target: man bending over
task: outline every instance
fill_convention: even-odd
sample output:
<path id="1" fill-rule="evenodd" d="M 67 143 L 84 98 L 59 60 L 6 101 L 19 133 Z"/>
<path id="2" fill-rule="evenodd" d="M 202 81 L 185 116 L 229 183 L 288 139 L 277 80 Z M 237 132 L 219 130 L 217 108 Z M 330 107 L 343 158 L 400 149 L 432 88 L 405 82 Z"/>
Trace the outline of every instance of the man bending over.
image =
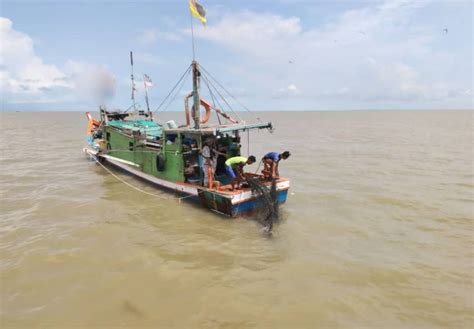
<path id="1" fill-rule="evenodd" d="M 240 183 L 244 180 L 244 176 L 243 167 L 248 164 L 252 164 L 255 163 L 256 159 L 254 156 L 249 156 L 249 158 L 238 156 L 230 158 L 225 161 L 226 168 L 226 172 L 228 176 L 231 180 L 232 190 L 234 190 L 236 185 L 238 189 L 240 187 Z"/>
<path id="2" fill-rule="evenodd" d="M 262 172 L 266 178 L 279 178 L 279 172 L 278 168 L 280 160 L 285 160 L 291 155 L 289 151 L 284 151 L 283 153 L 271 152 L 267 153 L 262 159 L 263 165 L 264 163 L 264 168 Z"/>

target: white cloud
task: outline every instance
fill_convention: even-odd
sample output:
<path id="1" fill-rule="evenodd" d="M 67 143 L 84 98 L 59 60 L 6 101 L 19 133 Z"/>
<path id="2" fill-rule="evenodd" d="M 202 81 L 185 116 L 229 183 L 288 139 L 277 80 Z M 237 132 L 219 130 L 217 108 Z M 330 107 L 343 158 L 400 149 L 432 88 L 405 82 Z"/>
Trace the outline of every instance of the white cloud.
<path id="1" fill-rule="evenodd" d="M 374 99 L 404 102 L 408 100 L 430 101 L 459 97 L 466 104 L 470 98 L 464 91 L 472 89 L 466 74 L 459 79 L 451 78 L 450 72 L 461 60 L 472 75 L 472 64 L 467 63 L 462 54 L 438 49 L 433 45 L 440 36 L 439 31 L 431 29 L 412 18 L 429 5 L 431 1 L 391 0 L 372 4 L 344 12 L 322 27 L 304 27 L 300 18 L 246 11 L 238 13 L 221 13 L 219 21 L 195 32 L 198 37 L 227 47 L 243 58 L 241 67 L 248 81 L 252 81 L 260 93 L 285 94 L 307 98 L 312 96 L 316 103 L 319 98 L 344 98 L 350 100 L 366 102 Z"/>
<path id="2" fill-rule="evenodd" d="M 12 21 L 6 18 L 0 17 L 0 89 L 2 93 L 15 94 L 26 94 L 38 97 L 40 98 L 45 91 L 57 88 L 71 88 L 66 76 L 57 66 L 43 63 L 42 59 L 35 54 L 33 47 L 33 40 L 26 34 L 16 31 L 12 27 Z"/>
<path id="3" fill-rule="evenodd" d="M 279 96 L 287 96 L 298 95 L 300 94 L 300 90 L 293 84 L 291 84 L 287 86 L 288 87 L 278 89 L 276 95 Z"/>
<path id="4" fill-rule="evenodd" d="M 138 39 L 140 43 L 147 44 L 153 44 L 157 42 L 158 40 L 171 41 L 178 41 L 182 40 L 182 36 L 181 34 L 169 31 L 162 31 L 155 29 L 147 29 L 138 32 Z"/>
<path id="5" fill-rule="evenodd" d="M 196 29 L 195 33 L 200 37 L 223 44 L 231 48 L 256 56 L 264 56 L 269 55 L 268 51 L 281 53 L 282 49 L 291 47 L 292 41 L 300 35 L 302 31 L 300 24 L 300 19 L 296 17 L 285 18 L 278 15 L 253 13 L 246 11 L 247 12 L 236 13 L 225 15 L 217 24 L 209 26 L 205 28 Z"/>
<path id="6" fill-rule="evenodd" d="M 28 35 L 13 29 L 12 21 L 7 18 L 0 17 L 0 91 L 2 95 L 2 102 L 9 103 L 53 103 L 77 100 L 77 96 L 90 100 L 101 101 L 105 98 L 112 96 L 114 92 L 115 78 L 105 67 L 80 62 L 68 61 L 62 69 L 55 65 L 47 64 L 35 53 L 33 39 Z"/>

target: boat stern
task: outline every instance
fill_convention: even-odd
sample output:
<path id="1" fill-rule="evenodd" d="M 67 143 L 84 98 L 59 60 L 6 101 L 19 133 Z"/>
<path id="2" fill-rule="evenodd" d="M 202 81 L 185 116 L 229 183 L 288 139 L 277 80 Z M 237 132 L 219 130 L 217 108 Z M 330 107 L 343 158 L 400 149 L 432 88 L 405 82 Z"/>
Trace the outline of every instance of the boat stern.
<path id="1" fill-rule="evenodd" d="M 249 186 L 236 191 L 225 190 L 225 186 L 220 190 L 201 190 L 198 192 L 200 203 L 207 208 L 216 212 L 232 217 L 250 216 L 257 212 L 264 210 L 267 206 L 262 195 L 254 191 L 253 192 Z M 276 187 L 275 200 L 278 204 L 282 204 L 286 202 L 290 185 L 290 181 L 285 178 L 279 178 L 276 182 Z M 272 182 L 265 182 L 261 184 L 265 186 L 270 190 Z"/>

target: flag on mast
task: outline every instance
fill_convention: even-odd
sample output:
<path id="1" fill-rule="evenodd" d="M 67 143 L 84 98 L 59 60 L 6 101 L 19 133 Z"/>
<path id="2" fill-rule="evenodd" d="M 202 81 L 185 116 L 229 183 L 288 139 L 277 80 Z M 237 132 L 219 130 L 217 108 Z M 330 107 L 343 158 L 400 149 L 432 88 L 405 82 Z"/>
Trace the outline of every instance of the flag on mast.
<path id="1" fill-rule="evenodd" d="M 144 84 L 146 88 L 150 88 L 153 87 L 153 83 L 151 78 L 146 74 L 145 73 L 143 78 Z"/>
<path id="2" fill-rule="evenodd" d="M 191 12 L 193 16 L 199 19 L 203 25 L 206 25 L 207 19 L 206 21 L 205 14 L 206 14 L 204 8 L 195 0 L 189 0 L 189 7 Z"/>

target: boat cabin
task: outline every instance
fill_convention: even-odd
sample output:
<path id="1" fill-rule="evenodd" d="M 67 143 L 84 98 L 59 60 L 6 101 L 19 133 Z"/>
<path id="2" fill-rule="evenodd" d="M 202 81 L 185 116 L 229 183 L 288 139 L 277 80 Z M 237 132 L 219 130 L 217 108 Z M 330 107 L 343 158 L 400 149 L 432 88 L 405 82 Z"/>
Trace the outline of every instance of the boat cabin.
<path id="1" fill-rule="evenodd" d="M 171 181 L 203 186 L 203 159 L 201 155 L 202 150 L 207 140 L 212 140 L 212 150 L 217 150 L 220 154 L 213 154 L 216 161 L 214 172 L 214 181 L 221 185 L 227 185 L 229 181 L 225 173 L 225 162 L 228 158 L 241 155 L 241 133 L 254 129 L 272 129 L 272 123 L 243 124 L 213 125 L 202 126 L 198 129 L 187 127 L 177 127 L 174 121 L 170 121 L 163 126 L 149 119 L 143 119 L 123 116 L 119 117 L 115 114 L 110 117 L 104 109 L 104 124 L 102 134 L 103 143 L 102 148 L 106 150 L 107 156 L 112 157 L 133 165 L 150 174 Z"/>

